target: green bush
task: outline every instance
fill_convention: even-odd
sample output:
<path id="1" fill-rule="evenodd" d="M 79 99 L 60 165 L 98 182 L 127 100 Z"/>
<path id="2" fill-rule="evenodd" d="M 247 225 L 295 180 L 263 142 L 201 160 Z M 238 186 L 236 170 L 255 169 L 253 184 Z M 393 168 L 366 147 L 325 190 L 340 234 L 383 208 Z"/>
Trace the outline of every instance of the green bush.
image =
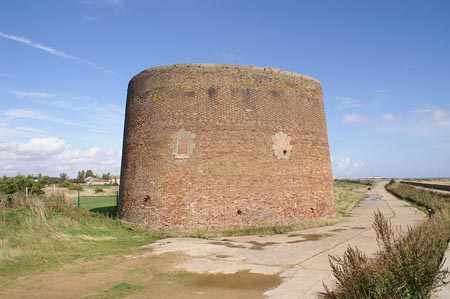
<path id="1" fill-rule="evenodd" d="M 36 178 L 31 176 L 24 176 L 20 175 L 15 177 L 8 177 L 4 176 L 0 182 L 0 192 L 7 194 L 13 194 L 19 192 L 25 193 L 28 188 L 29 195 L 39 195 L 45 193 L 41 190 L 45 187 L 46 182 L 48 181 L 48 177 L 40 177 Z"/>
<path id="2" fill-rule="evenodd" d="M 94 189 L 94 193 L 101 193 L 105 191 L 101 188 L 101 187 L 97 187 Z"/>

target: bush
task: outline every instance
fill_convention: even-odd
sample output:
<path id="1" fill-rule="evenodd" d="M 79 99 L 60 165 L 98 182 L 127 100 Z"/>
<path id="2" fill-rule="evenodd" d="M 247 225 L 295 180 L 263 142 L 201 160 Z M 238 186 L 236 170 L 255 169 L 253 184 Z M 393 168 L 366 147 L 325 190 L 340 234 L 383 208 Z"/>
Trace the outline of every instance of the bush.
<path id="1" fill-rule="evenodd" d="M 443 258 L 450 235 L 450 222 L 446 216 L 440 213 L 431 219 L 413 228 L 409 227 L 406 232 L 396 231 L 388 220 L 378 211 L 375 215 L 374 227 L 381 250 L 371 260 L 356 248 L 349 247 L 342 257 L 330 256 L 330 262 L 333 273 L 337 281 L 337 286 L 334 291 L 325 287 L 325 292 L 320 294 L 321 298 L 333 299 L 342 298 L 385 298 L 389 299 L 418 298 L 429 298 L 431 293 L 446 283 L 446 279 L 449 273 L 447 269 L 441 270 L 444 260 Z"/>
<path id="2" fill-rule="evenodd" d="M 101 187 L 97 187 L 94 189 L 94 193 L 101 193 L 105 191 L 101 188 Z"/>

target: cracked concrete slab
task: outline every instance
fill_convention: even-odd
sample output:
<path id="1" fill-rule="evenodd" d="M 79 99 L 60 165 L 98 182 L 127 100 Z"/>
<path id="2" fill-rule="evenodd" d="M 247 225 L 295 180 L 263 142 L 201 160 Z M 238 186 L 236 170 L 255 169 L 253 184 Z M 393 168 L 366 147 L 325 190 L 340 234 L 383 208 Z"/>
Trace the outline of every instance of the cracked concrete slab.
<path id="1" fill-rule="evenodd" d="M 283 282 L 276 288 L 265 292 L 267 298 L 289 299 L 294 298 L 317 298 L 317 293 L 324 290 L 323 283 L 332 288 L 334 280 L 328 260 L 329 255 L 342 255 L 348 246 L 356 246 L 367 254 L 374 254 L 378 249 L 375 233 L 372 227 L 374 212 L 378 209 L 396 225 L 404 227 L 408 225 L 412 226 L 425 219 L 425 215 L 406 202 L 398 200 L 384 189 L 388 181 L 378 181 L 371 190 L 366 191 L 368 195 L 378 199 L 374 200 L 363 201 L 354 209 L 349 217 L 344 217 L 342 222 L 336 225 L 305 230 L 278 235 L 229 237 L 225 240 L 221 239 L 210 240 L 191 238 L 181 238 L 165 239 L 146 246 L 152 249 L 152 254 L 162 254 L 166 252 L 182 252 L 185 256 L 184 261 L 177 266 L 181 269 L 194 272 L 207 273 L 235 273 L 242 270 L 248 270 L 253 273 L 270 274 L 279 274 Z M 313 240 L 307 235 L 316 235 Z"/>

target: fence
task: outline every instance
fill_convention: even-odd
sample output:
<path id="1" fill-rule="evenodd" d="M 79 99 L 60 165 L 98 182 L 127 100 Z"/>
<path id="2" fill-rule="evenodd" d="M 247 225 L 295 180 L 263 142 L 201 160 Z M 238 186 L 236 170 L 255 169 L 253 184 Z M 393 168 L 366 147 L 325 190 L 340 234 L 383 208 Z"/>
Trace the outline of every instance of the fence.
<path id="1" fill-rule="evenodd" d="M 78 191 L 77 206 L 80 207 L 85 208 L 92 212 L 107 214 L 113 216 L 117 214 L 118 197 L 119 193 L 118 190 L 108 190 L 108 192 L 103 192 L 106 194 L 97 195 L 84 190 Z"/>

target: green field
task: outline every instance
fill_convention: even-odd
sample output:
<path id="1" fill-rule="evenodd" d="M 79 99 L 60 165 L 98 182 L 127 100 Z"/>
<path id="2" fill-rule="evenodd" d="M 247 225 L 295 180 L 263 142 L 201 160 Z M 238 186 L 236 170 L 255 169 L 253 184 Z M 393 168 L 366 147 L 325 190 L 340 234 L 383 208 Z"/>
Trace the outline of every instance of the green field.
<path id="1" fill-rule="evenodd" d="M 80 196 L 79 201 L 79 206 L 93 212 L 115 215 L 117 212 L 117 196 Z"/>

